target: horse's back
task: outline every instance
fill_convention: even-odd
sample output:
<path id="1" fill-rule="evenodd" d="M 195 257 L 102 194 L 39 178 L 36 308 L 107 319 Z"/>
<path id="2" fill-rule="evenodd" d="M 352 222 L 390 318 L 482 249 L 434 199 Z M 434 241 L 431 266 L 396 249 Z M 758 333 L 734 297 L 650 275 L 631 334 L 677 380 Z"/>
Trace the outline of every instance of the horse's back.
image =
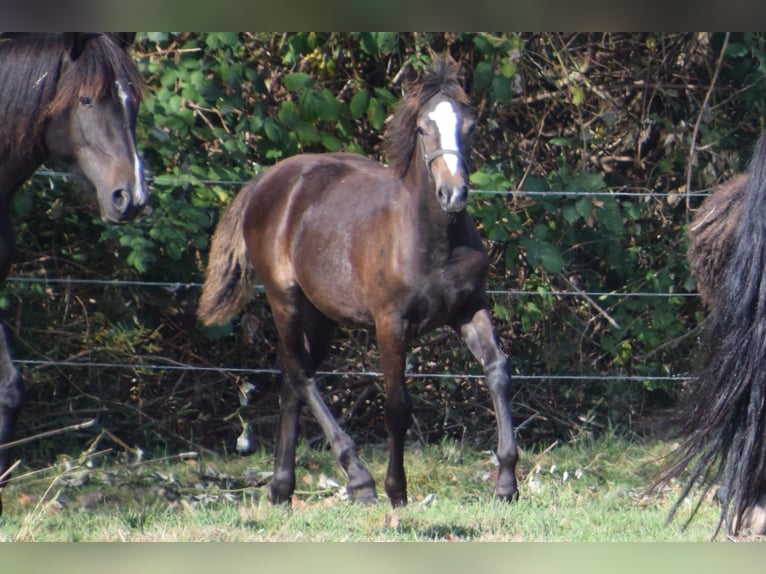
<path id="1" fill-rule="evenodd" d="M 370 322 L 369 310 L 363 300 L 364 285 L 360 277 L 364 263 L 354 254 L 375 234 L 385 235 L 383 227 L 390 224 L 390 215 L 397 203 L 395 196 L 401 186 L 393 171 L 384 165 L 359 155 L 347 153 L 294 155 L 272 166 L 242 191 L 249 195 L 246 206 L 244 233 L 251 263 L 268 291 L 274 294 L 288 291 L 297 285 L 306 293 L 316 293 L 314 303 L 335 319 L 361 323 Z M 330 300 L 343 302 L 339 305 L 330 305 Z M 332 292 L 325 301 L 322 294 Z"/>

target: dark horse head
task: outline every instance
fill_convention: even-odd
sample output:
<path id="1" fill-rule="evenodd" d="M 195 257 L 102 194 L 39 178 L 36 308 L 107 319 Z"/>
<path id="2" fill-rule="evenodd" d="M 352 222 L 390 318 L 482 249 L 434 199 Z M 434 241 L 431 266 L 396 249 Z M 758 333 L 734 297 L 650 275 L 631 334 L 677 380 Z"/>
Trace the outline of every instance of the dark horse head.
<path id="1" fill-rule="evenodd" d="M 143 81 L 127 49 L 133 38 L 128 34 L 102 34 L 72 33 L 67 34 L 25 35 L 0 42 L 0 201 L 6 200 L 41 163 L 49 159 L 62 161 L 75 168 L 96 191 L 102 218 L 108 222 L 121 222 L 134 218 L 148 200 L 140 161 L 136 149 L 135 130 L 137 110 L 142 95 Z"/>
<path id="2" fill-rule="evenodd" d="M 87 34 L 73 33 L 25 35 L 10 39 L 0 39 L 0 281 L 4 280 L 10 268 L 15 242 L 11 216 L 11 200 L 16 190 L 47 159 L 62 161 L 75 168 L 96 191 L 102 217 L 105 221 L 117 223 L 134 218 L 148 201 L 141 164 L 137 154 L 135 132 L 137 109 L 142 93 L 143 81 L 128 50 L 133 38 L 131 34 Z M 8 445 L 13 437 L 15 422 L 24 399 L 24 387 L 21 375 L 13 366 L 3 330 L 0 324 L 0 490 L 7 479 L 10 457 Z"/>
<path id="3" fill-rule="evenodd" d="M 468 177 L 465 159 L 470 149 L 470 141 L 475 123 L 475 116 L 470 106 L 470 102 L 457 77 L 458 68 L 453 60 L 445 59 L 436 61 L 435 65 L 421 81 L 411 86 L 388 125 L 386 133 L 386 146 L 387 158 L 394 169 L 402 176 L 406 175 L 412 166 L 413 155 L 418 152 L 433 180 L 436 195 L 441 208 L 448 212 L 459 212 L 465 208 L 468 200 Z M 412 169 L 412 174 L 421 172 L 417 169 Z"/>

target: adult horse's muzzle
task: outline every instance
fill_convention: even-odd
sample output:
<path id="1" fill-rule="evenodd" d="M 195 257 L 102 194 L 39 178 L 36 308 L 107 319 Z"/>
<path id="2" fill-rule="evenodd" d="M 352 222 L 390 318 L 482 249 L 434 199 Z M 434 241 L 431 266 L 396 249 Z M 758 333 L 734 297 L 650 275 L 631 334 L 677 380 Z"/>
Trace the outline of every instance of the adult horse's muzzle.
<path id="1" fill-rule="evenodd" d="M 139 193 L 132 193 L 129 189 L 119 188 L 111 192 L 107 201 L 100 201 L 102 219 L 108 223 L 122 223 L 134 220 L 143 212 L 146 205 L 146 199 L 147 195 L 143 191 L 143 185 Z"/>

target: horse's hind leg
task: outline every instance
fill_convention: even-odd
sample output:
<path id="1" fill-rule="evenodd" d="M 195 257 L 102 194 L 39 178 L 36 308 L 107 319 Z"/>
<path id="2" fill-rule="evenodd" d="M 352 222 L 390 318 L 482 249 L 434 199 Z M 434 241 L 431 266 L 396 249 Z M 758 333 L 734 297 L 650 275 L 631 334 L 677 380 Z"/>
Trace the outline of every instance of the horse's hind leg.
<path id="1" fill-rule="evenodd" d="M 494 493 L 503 500 L 510 500 L 518 496 L 518 492 L 515 468 L 518 456 L 514 434 L 510 406 L 511 383 L 507 359 L 496 341 L 489 313 L 486 309 L 480 309 L 468 321 L 458 327 L 460 332 L 474 356 L 479 360 L 485 372 L 486 382 L 493 402 L 498 428 L 498 444 L 496 453 L 499 463 L 499 472 Z"/>
<path id="2" fill-rule="evenodd" d="M 347 489 L 350 499 L 357 502 L 371 502 L 376 499 L 374 480 L 361 462 L 354 442 L 341 428 L 325 403 L 314 378 L 315 366 L 307 346 L 307 331 L 309 341 L 314 331 L 309 327 L 308 332 L 303 325 L 311 325 L 310 321 L 305 323 L 307 312 L 302 294 L 287 298 L 270 297 L 271 308 L 280 339 L 282 368 L 286 379 L 284 384 L 289 385 L 298 401 L 285 389 L 282 396 L 288 398 L 288 403 L 281 406 L 279 434 L 277 438 L 278 451 L 275 463 L 275 472 L 270 491 L 273 502 L 277 492 L 279 501 L 288 501 L 294 487 L 294 457 L 288 461 L 288 454 L 294 454 L 297 431 L 297 418 L 301 402 L 307 405 L 322 429 L 339 464 L 347 476 Z"/>
<path id="3" fill-rule="evenodd" d="M 280 413 L 276 441 L 274 475 L 269 487 L 269 499 L 272 504 L 289 503 L 295 488 L 295 457 L 297 440 L 299 429 L 299 418 L 303 403 L 294 390 L 286 376 L 283 381 L 280 397 Z M 335 328 L 329 321 L 325 322 L 318 320 L 312 333 L 305 334 L 313 371 L 317 367 L 329 348 L 330 332 Z M 326 329 L 323 333 L 320 325 Z M 280 358 L 282 362 L 284 365 L 284 358 Z"/>
<path id="4" fill-rule="evenodd" d="M 10 449 L 1 446 L 9 442 L 13 439 L 16 418 L 24 398 L 24 387 L 22 377 L 13 365 L 2 324 L 0 324 L 0 490 L 7 480 L 11 457 Z M 6 214 L 0 214 L 0 281 L 6 278 L 10 267 L 15 241 L 13 229 L 10 217 Z M 0 513 L 2 513 L 2 503 L 0 499 Z"/>
<path id="5" fill-rule="evenodd" d="M 8 478 L 8 470 L 10 466 L 11 454 L 11 449 L 1 446 L 13 439 L 14 429 L 17 416 L 24 398 L 24 385 L 20 374 L 14 367 L 8 350 L 3 327 L 0 323 L 0 491 Z M 2 503 L 0 499 L 0 515 L 2 512 Z"/>

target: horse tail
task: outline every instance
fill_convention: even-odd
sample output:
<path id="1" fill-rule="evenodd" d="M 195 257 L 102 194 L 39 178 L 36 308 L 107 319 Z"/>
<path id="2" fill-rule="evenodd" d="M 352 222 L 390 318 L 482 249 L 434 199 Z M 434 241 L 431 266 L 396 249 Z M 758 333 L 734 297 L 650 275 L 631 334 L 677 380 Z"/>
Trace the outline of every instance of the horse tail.
<path id="1" fill-rule="evenodd" d="M 703 364 L 685 416 L 684 440 L 672 459 L 666 477 L 674 476 L 688 468 L 692 468 L 680 497 L 671 510 L 670 519 L 697 480 L 705 481 L 708 491 L 715 484 L 721 485 L 717 494 L 722 506 L 717 532 L 725 522 L 728 534 L 735 535 L 758 508 L 766 489 L 766 302 L 766 132 L 759 139 L 748 168 L 742 207 L 731 241 L 729 256 L 715 284 L 717 292 L 702 337 Z"/>
<path id="2" fill-rule="evenodd" d="M 243 225 L 252 186 L 247 186 L 241 190 L 225 211 L 215 230 L 212 240 L 205 280 L 197 311 L 198 318 L 206 325 L 227 323 L 250 300 L 255 279 L 255 274 L 248 258 L 247 247 L 245 242 Z"/>

